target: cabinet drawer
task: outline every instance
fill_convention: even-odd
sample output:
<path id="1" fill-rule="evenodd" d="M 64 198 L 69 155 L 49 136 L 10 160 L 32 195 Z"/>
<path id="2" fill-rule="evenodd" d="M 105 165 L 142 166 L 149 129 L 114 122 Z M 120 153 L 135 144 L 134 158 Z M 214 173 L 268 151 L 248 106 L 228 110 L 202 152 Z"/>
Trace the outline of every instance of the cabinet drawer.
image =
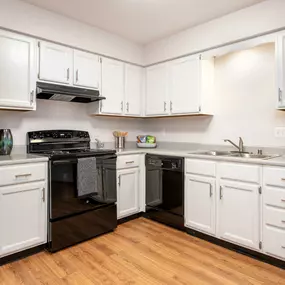
<path id="1" fill-rule="evenodd" d="M 263 210 L 263 216 L 264 224 L 266 225 L 270 225 L 285 229 L 285 209 L 271 208 L 267 206 L 265 206 Z"/>
<path id="2" fill-rule="evenodd" d="M 220 163 L 218 167 L 218 174 L 219 178 L 245 182 L 256 183 L 260 183 L 260 173 L 261 169 L 259 166 L 253 165 L 238 164 L 232 163 Z"/>
<path id="3" fill-rule="evenodd" d="M 263 171 L 263 175 L 264 185 L 269 185 L 276 186 L 285 187 L 285 168 L 273 167 L 264 167 Z"/>
<path id="4" fill-rule="evenodd" d="M 128 155 L 126 156 L 122 155 L 117 157 L 117 169 L 123 169 L 127 168 L 138 167 L 140 163 L 140 155 Z"/>
<path id="5" fill-rule="evenodd" d="M 185 164 L 186 173 L 192 174 L 196 174 L 206 176 L 216 177 L 216 163 L 212 161 L 199 160 L 191 159 L 187 159 L 185 163 L 186 165 Z"/>
<path id="6" fill-rule="evenodd" d="M 285 230 L 273 227 L 268 226 L 264 226 L 263 234 L 264 250 L 265 252 L 275 256 L 278 257 L 282 257 L 280 258 L 285 259 Z"/>
<path id="7" fill-rule="evenodd" d="M 276 189 L 274 188 L 265 187 L 264 192 L 263 200 L 266 205 L 276 206 L 285 209 L 285 189 L 277 188 Z"/>
<path id="8" fill-rule="evenodd" d="M 22 183 L 29 182 L 37 181 L 46 179 L 46 164 L 44 163 L 29 163 L 27 164 L 19 164 L 8 166 L 6 166 L 0 167 L 0 186 L 7 185 Z"/>

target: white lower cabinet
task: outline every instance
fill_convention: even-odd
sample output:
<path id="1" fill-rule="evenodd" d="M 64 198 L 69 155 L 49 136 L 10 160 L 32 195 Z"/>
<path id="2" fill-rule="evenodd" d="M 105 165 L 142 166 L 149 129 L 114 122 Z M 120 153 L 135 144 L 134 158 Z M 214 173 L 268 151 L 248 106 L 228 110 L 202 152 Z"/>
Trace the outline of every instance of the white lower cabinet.
<path id="1" fill-rule="evenodd" d="M 259 198 L 259 186 L 236 182 L 221 181 L 219 182 L 218 213 L 218 236 L 223 239 L 234 243 L 254 249 L 259 249 L 260 235 L 260 222 L 259 215 L 260 217 L 259 206 L 260 201 Z"/>
<path id="2" fill-rule="evenodd" d="M 2 186 L 0 188 L 0 257 L 5 256 L 28 249 L 47 242 L 47 193 L 46 189 L 47 185 L 46 180 L 24 183 L 12 182 L 10 185 Z M 46 177 L 46 168 L 45 166 L 42 177 Z M 14 169 L 10 167 L 10 171 L 16 173 L 17 167 Z M 34 177 L 32 171 L 30 175 Z M 1 170 L 5 169 L 4 165 Z M 42 162 L 39 166 L 43 166 Z M 27 163 L 27 170 L 29 167 Z"/>
<path id="3" fill-rule="evenodd" d="M 46 223 L 47 215 L 45 182 L 35 182 L 33 183 L 22 184 L 2 187 L 0 189 L 0 226 L 1 230 L 0 237 L 0 256 L 4 256 L 10 254 L 38 245 L 42 244 L 46 242 L 47 225 Z"/>
<path id="4" fill-rule="evenodd" d="M 272 256 L 278 258 L 285 260 L 285 168 L 279 167 L 264 167 L 263 172 L 263 202 L 262 206 L 263 218 L 262 228 L 263 240 L 263 249 L 264 253 Z"/>
<path id="5" fill-rule="evenodd" d="M 118 181 L 117 202 L 117 208 L 118 218 L 122 218 L 139 212 L 139 168 L 133 168 L 129 169 L 124 169 L 117 172 L 118 178 L 117 176 Z"/>
<path id="6" fill-rule="evenodd" d="M 122 155 L 117 157 L 117 218 L 120 219 L 140 212 L 145 210 L 145 176 L 144 155 Z"/>
<path id="7" fill-rule="evenodd" d="M 193 228 L 209 234 L 215 234 L 215 179 L 213 178 L 200 177 L 191 175 L 186 175 L 185 182 L 185 225 L 191 228 Z"/>

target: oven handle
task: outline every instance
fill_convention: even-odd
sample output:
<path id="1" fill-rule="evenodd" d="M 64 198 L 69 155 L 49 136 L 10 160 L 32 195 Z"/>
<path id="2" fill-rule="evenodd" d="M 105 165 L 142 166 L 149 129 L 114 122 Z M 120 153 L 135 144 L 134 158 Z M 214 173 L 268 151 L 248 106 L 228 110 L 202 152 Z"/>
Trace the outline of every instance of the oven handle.
<path id="1" fill-rule="evenodd" d="M 76 159 L 70 159 L 68 160 L 57 160 L 52 162 L 53 165 L 70 164 L 74 164 L 78 163 L 78 160 Z"/>

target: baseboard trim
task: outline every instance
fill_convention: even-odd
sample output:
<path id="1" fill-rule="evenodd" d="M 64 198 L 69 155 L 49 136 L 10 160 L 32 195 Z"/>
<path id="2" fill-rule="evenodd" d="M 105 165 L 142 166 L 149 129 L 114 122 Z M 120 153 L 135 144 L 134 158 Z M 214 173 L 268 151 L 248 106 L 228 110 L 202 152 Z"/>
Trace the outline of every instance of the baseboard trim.
<path id="1" fill-rule="evenodd" d="M 186 228 L 186 232 L 192 236 L 197 237 L 217 245 L 228 249 L 236 252 L 250 257 L 255 259 L 282 269 L 285 269 L 285 262 L 273 257 L 242 247 L 231 243 L 226 241 L 221 240 L 217 238 L 200 232 L 192 229 Z"/>
<path id="2" fill-rule="evenodd" d="M 44 245 L 37 246 L 20 252 L 0 258 L 0 266 L 22 259 L 40 252 L 47 248 L 47 244 L 42 244 Z"/>
<path id="3" fill-rule="evenodd" d="M 135 219 L 142 217 L 144 213 L 143 212 L 139 212 L 141 213 L 134 214 L 130 216 L 123 218 L 119 219 L 118 221 L 118 225 L 122 224 Z"/>

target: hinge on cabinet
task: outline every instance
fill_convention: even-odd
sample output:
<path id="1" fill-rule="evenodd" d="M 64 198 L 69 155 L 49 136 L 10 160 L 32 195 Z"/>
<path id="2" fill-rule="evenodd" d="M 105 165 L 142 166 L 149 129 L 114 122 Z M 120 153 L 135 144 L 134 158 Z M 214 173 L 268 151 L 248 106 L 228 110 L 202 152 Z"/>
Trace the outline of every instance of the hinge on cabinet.
<path id="1" fill-rule="evenodd" d="M 102 63 L 102 58 L 100 56 L 100 60 L 99 58 L 100 63 Z"/>
<path id="2" fill-rule="evenodd" d="M 259 245 L 259 249 L 262 249 L 262 242 L 260 240 Z"/>
<path id="3" fill-rule="evenodd" d="M 40 42 L 38 40 L 38 46 L 40 49 Z"/>
<path id="4" fill-rule="evenodd" d="M 199 112 L 201 112 L 201 106 L 199 106 Z"/>
<path id="5" fill-rule="evenodd" d="M 262 187 L 260 185 L 259 190 L 259 194 L 262 194 Z"/>
<path id="6" fill-rule="evenodd" d="M 202 55 L 200 53 L 199 58 L 200 61 L 202 59 Z"/>

